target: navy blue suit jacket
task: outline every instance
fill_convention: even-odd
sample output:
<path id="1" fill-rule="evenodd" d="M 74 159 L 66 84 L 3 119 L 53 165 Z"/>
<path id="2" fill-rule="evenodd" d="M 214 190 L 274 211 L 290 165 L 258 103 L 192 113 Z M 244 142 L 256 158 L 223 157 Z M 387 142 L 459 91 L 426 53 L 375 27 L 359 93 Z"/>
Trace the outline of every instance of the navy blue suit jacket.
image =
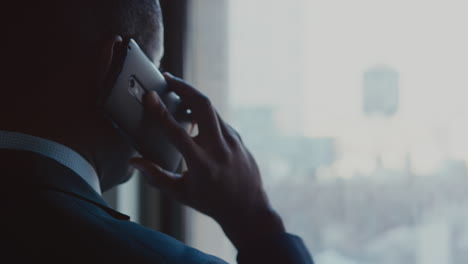
<path id="1" fill-rule="evenodd" d="M 129 217 L 114 210 L 107 205 L 100 195 L 93 190 L 89 185 L 71 170 L 48 158 L 29 152 L 5 150 L 0 150 L 0 171 L 2 179 L 2 188 L 0 203 L 2 207 L 1 224 L 1 258 L 13 257 L 11 263 L 27 263 L 31 262 L 62 263 L 225 263 L 223 260 L 196 250 L 164 234 L 129 221 Z M 243 264 L 252 263 L 314 263 L 300 238 L 287 234 L 277 234 L 276 236 L 260 241 L 255 248 L 242 250 L 238 255 L 238 262 Z"/>

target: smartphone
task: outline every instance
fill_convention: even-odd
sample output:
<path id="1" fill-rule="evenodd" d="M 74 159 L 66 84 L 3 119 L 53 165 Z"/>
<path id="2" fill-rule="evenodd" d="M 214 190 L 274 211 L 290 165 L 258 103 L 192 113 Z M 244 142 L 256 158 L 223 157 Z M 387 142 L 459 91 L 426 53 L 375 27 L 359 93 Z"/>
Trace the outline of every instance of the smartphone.
<path id="1" fill-rule="evenodd" d="M 105 89 L 99 101 L 105 112 L 120 132 L 127 137 L 138 152 L 145 158 L 170 171 L 176 171 L 181 164 L 182 156 L 164 133 L 160 125 L 145 112 L 143 101 L 144 95 L 150 91 L 155 91 L 166 106 L 171 115 L 188 131 L 191 126 L 188 110 L 183 107 L 180 98 L 173 93 L 169 91 L 165 78 L 152 62 L 144 53 L 133 39 L 127 39 L 114 52 L 114 58 L 107 78 L 105 82 Z"/>

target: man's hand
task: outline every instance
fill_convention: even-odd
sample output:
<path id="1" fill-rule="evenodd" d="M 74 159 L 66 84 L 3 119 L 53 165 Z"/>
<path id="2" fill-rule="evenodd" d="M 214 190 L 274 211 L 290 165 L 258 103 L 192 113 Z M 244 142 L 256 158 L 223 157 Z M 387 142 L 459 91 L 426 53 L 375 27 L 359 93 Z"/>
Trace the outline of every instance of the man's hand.
<path id="1" fill-rule="evenodd" d="M 156 94 L 150 92 L 145 98 L 145 109 L 153 116 L 155 121 L 161 124 L 166 134 L 184 157 L 188 169 L 180 175 L 165 171 L 156 164 L 142 158 L 135 158 L 130 161 L 132 165 L 141 170 L 148 180 L 150 184 L 162 190 L 181 202 L 215 219 L 222 227 L 226 234 L 237 248 L 246 247 L 256 239 L 285 231 L 281 218 L 271 209 L 262 186 L 259 170 L 255 161 L 236 131 L 222 120 L 208 98 L 182 80 L 169 74 L 164 74 L 170 89 L 177 94 L 192 112 L 193 119 L 196 123 L 199 131 L 197 137 L 192 137 L 174 120 Z"/>

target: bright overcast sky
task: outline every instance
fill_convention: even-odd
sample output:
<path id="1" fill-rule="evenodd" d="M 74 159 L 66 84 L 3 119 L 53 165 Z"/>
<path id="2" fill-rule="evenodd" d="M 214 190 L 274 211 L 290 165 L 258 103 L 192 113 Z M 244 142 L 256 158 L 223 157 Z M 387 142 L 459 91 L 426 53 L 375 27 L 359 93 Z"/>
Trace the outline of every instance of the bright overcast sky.
<path id="1" fill-rule="evenodd" d="M 343 173 L 352 173 L 357 170 L 368 171 L 372 169 L 371 161 L 378 152 L 389 167 L 402 167 L 407 154 L 411 155 L 416 167 L 423 171 L 430 171 L 434 169 L 438 161 L 448 158 L 468 158 L 468 107 L 468 1 L 437 0 L 297 0 L 233 0 L 231 4 L 231 30 L 232 56 L 231 67 L 233 105 L 278 105 L 282 110 L 299 106 L 304 115 L 303 134 L 310 136 L 333 136 L 340 140 L 344 158 L 339 165 Z M 362 115 L 362 76 L 365 70 L 377 64 L 387 64 L 400 73 L 401 108 L 398 114 L 393 120 L 386 122 L 371 122 Z M 288 64 L 301 65 L 295 68 L 298 76 L 304 78 L 303 87 L 284 87 L 284 83 L 276 79 Z M 281 58 L 282 54 L 288 54 L 288 46 L 293 50 L 301 50 L 303 61 L 288 61 L 283 65 L 270 58 Z M 303 35 L 299 38 L 291 38 L 290 33 L 298 29 Z M 260 72 L 258 78 L 253 74 L 261 67 L 266 68 L 269 74 Z M 281 38 L 284 34 L 289 38 L 285 41 Z M 283 84 L 275 88 L 275 83 Z M 291 90 L 293 95 L 284 92 Z M 299 40 L 304 46 L 297 45 Z"/>

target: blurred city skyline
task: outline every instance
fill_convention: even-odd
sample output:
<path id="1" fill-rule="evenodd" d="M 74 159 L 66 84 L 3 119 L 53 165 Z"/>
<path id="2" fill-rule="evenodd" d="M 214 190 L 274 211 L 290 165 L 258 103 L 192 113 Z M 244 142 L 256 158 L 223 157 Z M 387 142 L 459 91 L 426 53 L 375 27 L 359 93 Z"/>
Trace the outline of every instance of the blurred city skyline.
<path id="1" fill-rule="evenodd" d="M 468 262 L 468 171 L 468 35 L 464 34 L 468 26 L 468 2 L 451 0 L 290 0 L 234 0 L 229 2 L 228 100 L 233 113 L 231 119 L 259 163 L 272 204 L 282 214 L 289 231 L 301 235 L 319 263 L 342 264 L 368 263 L 435 264 L 459 264 Z"/>
<path id="2" fill-rule="evenodd" d="M 301 135 L 307 137 L 336 137 L 343 158 L 333 166 L 344 177 L 349 177 L 356 173 L 368 173 L 376 167 L 375 156 L 380 154 L 384 166 L 392 168 L 404 168 L 408 156 L 413 162 L 414 170 L 421 173 L 434 171 L 444 159 L 468 159 L 468 35 L 462 33 L 466 28 L 468 20 L 464 13 L 467 6 L 463 1 L 432 1 L 406 0 L 383 1 L 361 0 L 354 1 L 336 0 L 323 1 L 293 0 L 286 4 L 279 0 L 267 0 L 252 1 L 230 1 L 230 101 L 233 108 L 263 105 L 273 107 L 276 111 L 275 119 L 279 130 L 286 134 Z M 371 118 L 362 112 L 363 100 L 363 74 L 376 65 L 388 65 L 399 73 L 400 103 L 399 110 L 392 119 Z"/>

